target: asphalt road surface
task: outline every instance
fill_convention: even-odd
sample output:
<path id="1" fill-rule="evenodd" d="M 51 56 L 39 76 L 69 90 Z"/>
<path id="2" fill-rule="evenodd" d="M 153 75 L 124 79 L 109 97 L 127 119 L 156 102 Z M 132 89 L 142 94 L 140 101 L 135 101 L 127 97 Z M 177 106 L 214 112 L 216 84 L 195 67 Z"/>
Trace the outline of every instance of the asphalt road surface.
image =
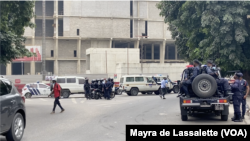
<path id="1" fill-rule="evenodd" d="M 137 96 L 117 95 L 113 100 L 86 100 L 83 95 L 73 95 L 67 99 L 60 99 L 62 105 L 65 109 L 65 113 L 60 113 L 60 108 L 56 107 L 56 112 L 53 116 L 49 113 L 52 111 L 54 99 L 45 97 L 39 98 L 32 97 L 31 99 L 26 99 L 27 119 L 27 124 L 22 141 L 53 141 L 57 140 L 64 141 L 81 141 L 85 140 L 98 141 L 125 141 L 125 124 L 131 124 L 185 124 L 237 124 L 231 121 L 231 117 L 233 116 L 233 106 L 230 104 L 230 113 L 228 121 L 221 121 L 219 116 L 211 116 L 205 115 L 201 116 L 189 117 L 188 121 L 182 121 L 180 115 L 179 102 L 176 94 L 167 94 L 165 99 L 160 99 L 160 97 L 156 95 L 144 95 L 140 94 Z M 5 141 L 4 137 L 0 135 L 0 141 Z M 246 121 L 239 124 L 247 124 Z"/>

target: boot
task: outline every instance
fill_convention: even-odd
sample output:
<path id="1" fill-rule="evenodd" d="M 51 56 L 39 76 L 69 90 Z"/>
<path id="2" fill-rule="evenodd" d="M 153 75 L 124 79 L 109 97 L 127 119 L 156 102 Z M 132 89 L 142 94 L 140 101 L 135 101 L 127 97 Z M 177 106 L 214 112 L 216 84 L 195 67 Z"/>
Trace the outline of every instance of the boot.
<path id="1" fill-rule="evenodd" d="M 233 121 L 236 122 L 243 122 L 242 118 L 240 117 L 242 116 L 237 116 L 237 118 Z"/>
<path id="2" fill-rule="evenodd" d="M 233 122 L 235 120 L 235 116 L 231 118 Z"/>
<path id="3" fill-rule="evenodd" d="M 243 119 L 244 119 L 244 115 L 240 118 Z"/>

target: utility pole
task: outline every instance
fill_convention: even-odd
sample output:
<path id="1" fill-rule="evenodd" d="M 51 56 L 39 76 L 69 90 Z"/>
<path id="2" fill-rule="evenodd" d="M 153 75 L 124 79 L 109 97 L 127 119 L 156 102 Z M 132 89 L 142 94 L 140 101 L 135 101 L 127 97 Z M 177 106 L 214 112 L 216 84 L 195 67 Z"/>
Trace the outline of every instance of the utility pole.
<path id="1" fill-rule="evenodd" d="M 45 8 L 46 10 L 45 6 L 46 4 L 45 2 L 47 1 L 43 0 L 42 7 L 43 5 L 43 11 L 42 9 L 43 13 L 43 18 L 42 22 L 43 22 L 42 28 L 43 32 L 42 47 L 42 70 L 43 80 L 45 80 L 46 70 L 45 65 L 46 53 L 45 55 L 46 51 L 46 43 L 45 39 L 46 31 L 45 33 L 46 29 L 45 31 L 46 27 L 46 25 L 45 21 L 46 23 L 45 18 Z"/>

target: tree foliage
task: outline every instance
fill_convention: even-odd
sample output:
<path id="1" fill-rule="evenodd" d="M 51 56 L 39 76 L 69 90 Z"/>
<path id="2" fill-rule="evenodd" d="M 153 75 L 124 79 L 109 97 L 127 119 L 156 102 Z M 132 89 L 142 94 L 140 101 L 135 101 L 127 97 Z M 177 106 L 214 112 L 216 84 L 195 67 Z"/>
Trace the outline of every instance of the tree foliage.
<path id="1" fill-rule="evenodd" d="M 169 24 L 169 29 L 171 33 L 177 47 L 178 52 L 185 60 L 190 61 L 194 59 L 197 59 L 203 62 L 209 59 L 212 60 L 224 70 L 233 70 L 237 69 L 250 71 L 250 21 L 247 17 L 248 13 L 250 16 L 250 2 L 246 1 L 162 1 L 156 6 L 161 10 L 160 15 L 164 17 L 165 22 Z"/>
<path id="2" fill-rule="evenodd" d="M 31 23 L 31 20 L 34 16 L 33 8 L 35 3 L 33 2 L 35 1 L 0 1 L 0 48 L 1 52 L 0 63 L 2 64 L 6 64 L 15 59 L 19 57 L 27 56 L 29 57 L 33 55 L 33 54 L 28 51 L 25 47 L 24 42 L 25 44 L 25 39 L 22 35 L 24 34 L 25 27 L 29 27 L 34 28 L 34 23 Z"/>

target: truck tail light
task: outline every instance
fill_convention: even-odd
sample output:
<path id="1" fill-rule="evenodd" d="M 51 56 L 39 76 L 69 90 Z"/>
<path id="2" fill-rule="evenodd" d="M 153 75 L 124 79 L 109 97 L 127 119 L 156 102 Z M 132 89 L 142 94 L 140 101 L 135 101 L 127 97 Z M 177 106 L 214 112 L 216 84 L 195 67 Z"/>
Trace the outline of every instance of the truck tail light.
<path id="1" fill-rule="evenodd" d="M 223 99 L 219 100 L 219 103 L 227 103 L 227 100 L 226 99 Z"/>
<path id="2" fill-rule="evenodd" d="M 27 90 L 27 88 L 24 88 L 24 90 Z"/>
<path id="3" fill-rule="evenodd" d="M 191 100 L 183 100 L 183 103 L 192 103 Z"/>

